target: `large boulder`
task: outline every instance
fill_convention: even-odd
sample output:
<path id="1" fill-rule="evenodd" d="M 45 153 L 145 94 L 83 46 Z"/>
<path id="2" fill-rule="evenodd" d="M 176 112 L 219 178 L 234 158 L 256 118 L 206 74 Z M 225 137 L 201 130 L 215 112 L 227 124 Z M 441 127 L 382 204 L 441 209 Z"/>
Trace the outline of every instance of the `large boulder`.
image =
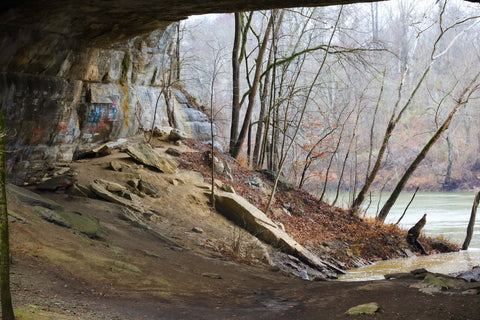
<path id="1" fill-rule="evenodd" d="M 126 150 L 127 154 L 139 162 L 149 167 L 155 168 L 164 173 L 177 173 L 178 163 L 176 160 L 166 156 L 162 156 L 157 153 L 150 145 L 146 144 L 138 144 L 136 145 L 129 145 Z"/>
<path id="2" fill-rule="evenodd" d="M 252 234 L 262 240 L 280 249 L 284 252 L 297 257 L 305 263 L 322 272 L 328 278 L 335 278 L 337 273 L 344 273 L 346 272 L 322 260 L 297 242 L 281 229 L 261 211 L 242 197 L 236 194 L 218 191 L 215 195 L 215 204 L 218 211 L 241 227 L 247 230 Z"/>

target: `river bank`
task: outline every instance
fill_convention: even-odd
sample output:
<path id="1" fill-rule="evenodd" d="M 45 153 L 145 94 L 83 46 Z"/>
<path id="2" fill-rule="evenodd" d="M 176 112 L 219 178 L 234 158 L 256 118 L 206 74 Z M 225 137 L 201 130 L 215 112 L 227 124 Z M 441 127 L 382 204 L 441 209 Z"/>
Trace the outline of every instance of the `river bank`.
<path id="1" fill-rule="evenodd" d="M 427 222 L 421 233 L 429 237 L 446 239 L 455 243 L 460 246 L 462 245 L 466 235 L 466 230 L 469 220 L 475 192 L 461 191 L 463 192 L 418 192 L 398 226 L 403 229 L 407 230 L 417 222 L 422 217 L 424 213 L 427 213 Z M 412 197 L 413 192 L 402 192 L 386 219 L 385 223 L 396 223 L 401 216 Z M 365 203 L 364 208 L 366 212 L 365 216 L 374 218 L 384 201 L 388 198 L 389 194 L 385 193 L 381 196 L 373 193 L 370 203 Z M 472 240 L 470 244 L 470 248 L 480 248 L 480 223 L 476 223 Z M 344 207 L 348 206 L 348 194 L 344 193 L 340 198 L 339 205 Z"/>

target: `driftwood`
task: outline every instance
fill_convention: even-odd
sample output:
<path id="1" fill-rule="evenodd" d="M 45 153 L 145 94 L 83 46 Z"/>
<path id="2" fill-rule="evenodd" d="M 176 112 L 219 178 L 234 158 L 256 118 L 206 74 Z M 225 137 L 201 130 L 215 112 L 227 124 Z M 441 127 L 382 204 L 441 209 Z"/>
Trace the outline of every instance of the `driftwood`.
<path id="1" fill-rule="evenodd" d="M 423 254 L 427 254 L 422 244 L 418 241 L 418 236 L 419 238 L 422 228 L 425 226 L 426 222 L 426 215 L 428 214 L 424 214 L 422 218 L 411 228 L 408 230 L 408 234 L 406 239 L 409 244 L 413 246 L 419 251 Z"/>

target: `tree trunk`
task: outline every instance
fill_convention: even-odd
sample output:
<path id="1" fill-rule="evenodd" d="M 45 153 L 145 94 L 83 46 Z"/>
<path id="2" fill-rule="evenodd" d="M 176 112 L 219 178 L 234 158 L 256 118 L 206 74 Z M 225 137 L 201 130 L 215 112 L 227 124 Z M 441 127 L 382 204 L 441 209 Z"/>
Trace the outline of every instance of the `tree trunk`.
<path id="1" fill-rule="evenodd" d="M 9 234 L 8 217 L 6 193 L 6 168 L 5 145 L 5 124 L 3 115 L 0 111 L 0 193 L 0 238 L 1 242 L 0 247 L 0 267 L 1 287 L 0 292 L 1 296 L 2 320 L 14 320 L 15 318 L 13 310 L 10 288 L 10 265 Z"/>
<path id="2" fill-rule="evenodd" d="M 260 152 L 262 145 L 263 129 L 266 121 L 266 109 L 268 94 L 270 87 L 270 82 L 271 68 L 265 74 L 265 79 L 262 92 L 260 98 L 260 108 L 259 119 L 257 123 L 257 127 L 255 141 L 255 145 L 253 155 L 253 166 L 261 170 L 260 161 Z M 269 65 L 273 59 L 274 49 L 275 43 L 275 39 L 273 39 L 269 54 L 267 65 Z"/>
<path id="3" fill-rule="evenodd" d="M 242 33 L 242 28 L 241 17 L 242 13 L 237 12 L 235 15 L 235 23 L 234 40 L 232 52 L 232 115 L 230 133 L 230 152 L 234 149 L 238 136 L 238 130 L 240 115 L 240 85 L 239 87 L 240 79 L 240 41 Z"/>
<path id="4" fill-rule="evenodd" d="M 377 174 L 380 169 L 384 154 L 387 149 L 388 143 L 395 126 L 392 118 L 387 127 L 382 144 L 377 156 L 376 161 L 372 170 L 368 176 L 361 190 L 355 199 L 352 205 L 352 209 L 354 213 L 357 213 L 367 194 L 376 177 Z"/>
<path id="5" fill-rule="evenodd" d="M 467 228 L 467 232 L 465 240 L 462 246 L 462 250 L 467 250 L 471 241 L 473 234 L 476 216 L 476 212 L 480 201 L 480 190 L 476 195 L 473 204 L 470 218 L 469 223 Z"/>
<path id="6" fill-rule="evenodd" d="M 248 129 L 252 115 L 256 97 L 259 85 L 262 67 L 262 62 L 266 51 L 268 40 L 273 24 L 273 13 L 269 20 L 258 55 L 256 60 L 255 73 L 254 77 L 248 98 L 249 98 L 249 101 L 244 119 L 238 138 L 234 145 L 230 150 L 231 157 L 237 158 L 241 150 L 246 137 Z"/>

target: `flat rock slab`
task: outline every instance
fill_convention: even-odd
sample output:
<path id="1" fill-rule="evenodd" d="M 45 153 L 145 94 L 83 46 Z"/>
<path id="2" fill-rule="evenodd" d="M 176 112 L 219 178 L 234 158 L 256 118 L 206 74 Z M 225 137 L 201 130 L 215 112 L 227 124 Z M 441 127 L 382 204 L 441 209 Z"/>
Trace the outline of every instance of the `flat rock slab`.
<path id="1" fill-rule="evenodd" d="M 216 192 L 215 196 L 216 198 L 215 204 L 218 211 L 241 227 L 247 230 L 260 239 L 270 244 L 279 248 L 284 252 L 297 257 L 304 262 L 320 271 L 328 277 L 333 278 L 339 273 L 345 273 L 344 271 L 322 260 L 297 242 L 281 229 L 269 218 L 261 211 L 242 197 L 236 194 L 224 192 Z"/>
<path id="2" fill-rule="evenodd" d="M 71 212 L 66 210 L 59 204 L 51 200 L 44 198 L 40 195 L 23 188 L 11 184 L 7 184 L 7 192 L 11 195 L 15 196 L 18 200 L 34 207 L 33 211 L 43 219 L 51 223 L 64 227 L 73 229 L 93 238 L 97 236 L 100 231 L 100 225 L 97 219 L 81 212 Z"/>
<path id="3" fill-rule="evenodd" d="M 176 173 L 178 166 L 178 162 L 170 157 L 164 156 L 159 155 L 150 145 L 146 144 L 138 144 L 136 145 L 128 145 L 126 150 L 128 155 L 135 159 L 137 161 L 147 166 L 155 168 L 164 173 Z"/>
<path id="4" fill-rule="evenodd" d="M 7 184 L 7 192 L 13 195 L 22 202 L 32 206 L 38 206 L 46 208 L 53 210 L 63 210 L 62 206 L 55 202 L 51 200 L 44 198 L 40 195 L 26 189 L 17 186 L 12 184 Z"/>

